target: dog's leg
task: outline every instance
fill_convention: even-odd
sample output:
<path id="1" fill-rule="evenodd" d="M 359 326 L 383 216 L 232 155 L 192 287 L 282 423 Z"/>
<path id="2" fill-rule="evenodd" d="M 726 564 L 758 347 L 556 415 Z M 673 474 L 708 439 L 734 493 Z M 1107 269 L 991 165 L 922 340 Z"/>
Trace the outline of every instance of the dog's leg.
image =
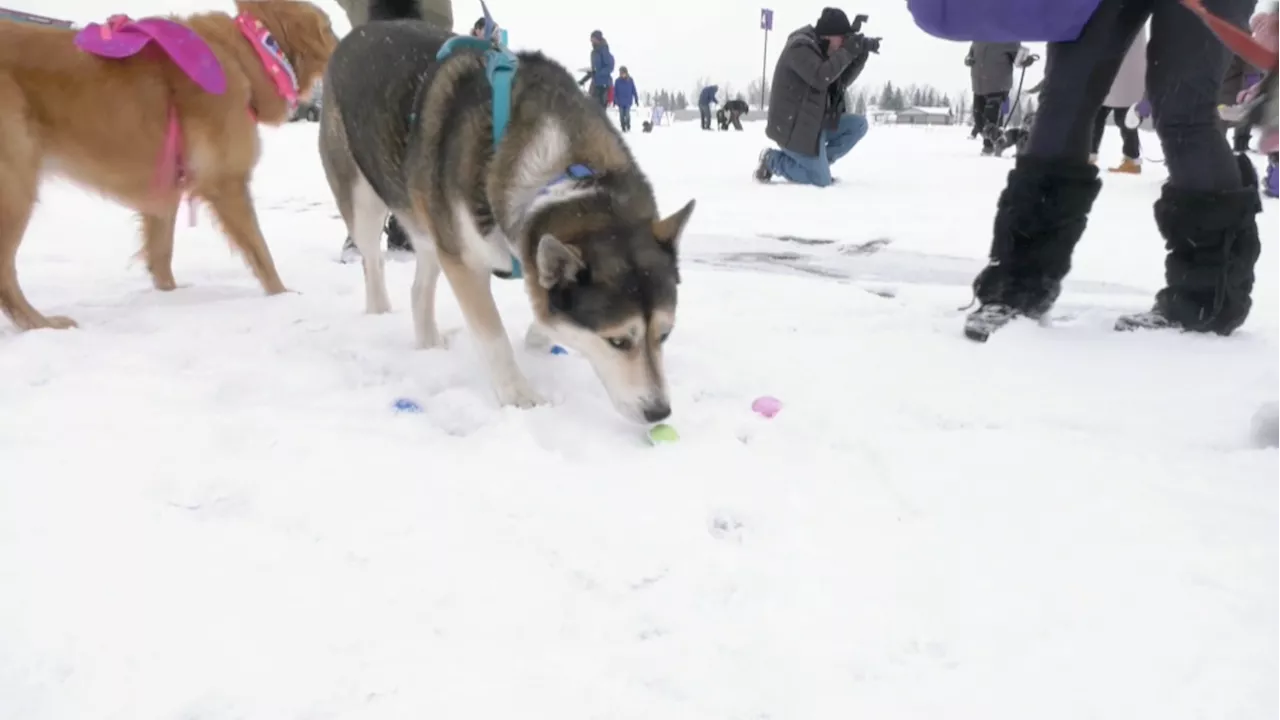
<path id="1" fill-rule="evenodd" d="M 287 291 L 277 272 L 269 249 L 262 234 L 248 189 L 247 178 L 230 181 L 225 181 L 203 192 L 202 196 L 208 201 L 228 237 L 239 250 L 269 296 Z"/>
<path id="2" fill-rule="evenodd" d="M 489 267 L 478 270 L 469 267 L 460 259 L 439 253 L 438 262 L 455 294 L 468 326 L 477 340 L 500 403 L 525 408 L 540 404 L 544 401 L 534 390 L 516 363 L 513 349 L 504 327 L 490 287 L 491 273 Z"/>
<path id="3" fill-rule="evenodd" d="M 387 207 L 364 178 L 360 177 L 353 183 L 351 216 L 348 220 L 348 230 L 361 256 L 365 282 L 366 300 L 366 313 L 379 314 L 390 312 L 391 308 L 385 280 L 385 260 L 380 248 L 382 231 L 387 215 Z"/>
<path id="4" fill-rule="evenodd" d="M 36 202 L 40 178 L 40 156 L 35 139 L 26 126 L 25 105 L 20 90 L 4 83 L 4 76 L 0 74 L 0 106 L 6 109 L 0 113 L 0 310 L 21 330 L 46 328 L 63 329 L 77 326 L 72 319 L 62 316 L 44 316 L 29 303 L 21 289 L 17 276 L 16 257 Z"/>
<path id="5" fill-rule="evenodd" d="M 435 318 L 435 298 L 440 269 L 435 249 L 428 239 L 414 237 L 413 242 L 415 247 L 416 263 L 415 275 L 411 293 L 411 305 L 416 338 L 419 348 L 426 349 L 444 346 Z"/>
<path id="6" fill-rule="evenodd" d="M 177 285 L 172 272 L 172 264 L 174 237 L 174 228 L 177 212 L 176 204 L 172 211 L 164 215 L 142 214 L 143 246 L 143 254 L 155 288 L 162 291 L 170 291 L 176 289 Z"/>

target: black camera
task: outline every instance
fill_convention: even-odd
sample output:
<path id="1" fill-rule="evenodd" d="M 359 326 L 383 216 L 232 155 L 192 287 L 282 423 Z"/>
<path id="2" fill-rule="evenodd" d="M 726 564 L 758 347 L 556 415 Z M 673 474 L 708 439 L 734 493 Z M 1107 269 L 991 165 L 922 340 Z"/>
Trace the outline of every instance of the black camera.
<path id="1" fill-rule="evenodd" d="M 850 35 L 854 37 L 861 49 L 867 52 L 878 54 L 880 47 L 881 38 L 867 38 L 861 34 L 862 25 L 869 20 L 869 16 L 865 14 L 857 14 L 851 24 L 851 30 Z"/>

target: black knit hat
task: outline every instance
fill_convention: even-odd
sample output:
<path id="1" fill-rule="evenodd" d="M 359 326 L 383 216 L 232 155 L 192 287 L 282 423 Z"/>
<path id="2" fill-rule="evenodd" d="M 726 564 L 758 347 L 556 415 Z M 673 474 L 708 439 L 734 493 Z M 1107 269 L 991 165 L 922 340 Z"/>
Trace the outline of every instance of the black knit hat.
<path id="1" fill-rule="evenodd" d="M 837 8 L 828 7 L 824 8 L 818 21 L 814 26 L 815 32 L 819 37 L 842 36 L 852 32 L 852 27 L 845 12 Z"/>

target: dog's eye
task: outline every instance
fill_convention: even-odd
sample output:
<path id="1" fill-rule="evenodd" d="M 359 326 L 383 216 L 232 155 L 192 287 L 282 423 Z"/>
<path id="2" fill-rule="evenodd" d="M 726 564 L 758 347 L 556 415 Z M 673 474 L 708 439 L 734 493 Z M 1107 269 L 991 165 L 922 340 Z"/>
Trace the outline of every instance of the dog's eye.
<path id="1" fill-rule="evenodd" d="M 617 350 L 625 352 L 631 350 L 633 346 L 633 341 L 627 337 L 609 338 L 608 341 L 610 346 Z"/>
<path id="2" fill-rule="evenodd" d="M 668 330 L 660 335 L 659 339 L 660 343 L 664 343 L 668 340 L 670 336 L 672 331 Z"/>

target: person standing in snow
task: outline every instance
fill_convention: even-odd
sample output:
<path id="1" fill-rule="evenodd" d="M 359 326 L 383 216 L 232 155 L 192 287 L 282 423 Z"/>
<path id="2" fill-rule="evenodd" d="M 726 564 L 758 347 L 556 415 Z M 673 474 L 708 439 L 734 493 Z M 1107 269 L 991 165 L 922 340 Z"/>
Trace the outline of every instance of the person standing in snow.
<path id="1" fill-rule="evenodd" d="M 710 85 L 701 89 L 698 99 L 698 105 L 700 113 L 701 127 L 704 130 L 712 130 L 712 116 L 711 105 L 717 102 L 716 97 L 718 90 L 718 85 Z"/>
<path id="2" fill-rule="evenodd" d="M 1097 114 L 1094 123 L 1091 162 L 1097 163 L 1099 149 L 1108 118 L 1112 117 L 1121 134 L 1123 143 L 1122 149 L 1123 157 L 1119 166 L 1108 170 L 1113 173 L 1141 174 L 1141 147 L 1139 134 L 1136 127 L 1130 128 L 1126 123 L 1128 112 L 1141 102 L 1145 94 L 1145 79 L 1147 71 L 1147 39 L 1145 26 L 1139 31 L 1125 56 L 1109 92 Z"/>
<path id="3" fill-rule="evenodd" d="M 965 59 L 965 63 L 970 69 L 974 103 L 975 135 L 983 137 L 983 155 L 993 154 L 998 137 L 1001 113 L 1012 89 L 1015 64 L 1024 68 L 1029 66 L 1031 57 L 1025 48 L 1016 42 L 999 43 L 973 42 Z"/>
<path id="4" fill-rule="evenodd" d="M 1053 307 L 1101 187 L 1098 168 L 1089 162 L 1092 123 L 1139 29 L 1151 20 L 1147 86 L 1156 131 L 1162 144 L 1169 176 L 1154 207 L 1156 225 L 1165 242 L 1165 283 L 1149 311 L 1119 317 L 1115 330 L 1166 329 L 1227 335 L 1241 326 L 1250 314 L 1256 265 L 1261 251 L 1256 215 L 1262 211 L 1256 171 L 1246 156 L 1234 156 L 1217 124 L 1217 97 L 1231 53 L 1201 18 L 1180 3 L 1149 0 L 1057 0 L 1097 6 L 1075 41 L 1049 43 L 1047 74 L 1034 128 L 997 202 L 989 264 L 974 278 L 973 289 L 980 306 L 965 319 L 965 336 L 981 342 L 1015 318 L 1042 319 Z M 1214 0 L 1213 11 L 1227 23 L 1244 26 L 1255 0 Z"/>
<path id="5" fill-rule="evenodd" d="M 600 30 L 594 30 L 590 37 L 592 48 L 590 56 L 590 69 L 578 83 L 583 84 L 590 82 L 590 94 L 603 107 L 608 107 L 610 90 L 612 86 L 612 76 L 614 68 L 614 59 L 610 51 L 608 44 Z"/>
<path id="6" fill-rule="evenodd" d="M 768 183 L 775 174 L 795 183 L 826 187 L 832 184 L 831 165 L 849 152 L 866 134 L 868 127 L 865 117 L 847 112 L 845 91 L 863 70 L 870 54 L 879 50 L 879 40 L 855 33 L 845 13 L 837 8 L 824 8 L 816 24 L 798 29 L 789 36 L 775 66 L 766 125 L 766 136 L 778 144 L 778 149 L 767 148 L 760 153 L 755 179 Z"/>
<path id="7" fill-rule="evenodd" d="M 619 75 L 613 86 L 614 93 L 613 100 L 618 109 L 620 126 L 623 132 L 627 132 L 631 129 L 630 112 L 637 99 L 637 91 L 633 80 L 626 66 L 620 66 Z"/>

